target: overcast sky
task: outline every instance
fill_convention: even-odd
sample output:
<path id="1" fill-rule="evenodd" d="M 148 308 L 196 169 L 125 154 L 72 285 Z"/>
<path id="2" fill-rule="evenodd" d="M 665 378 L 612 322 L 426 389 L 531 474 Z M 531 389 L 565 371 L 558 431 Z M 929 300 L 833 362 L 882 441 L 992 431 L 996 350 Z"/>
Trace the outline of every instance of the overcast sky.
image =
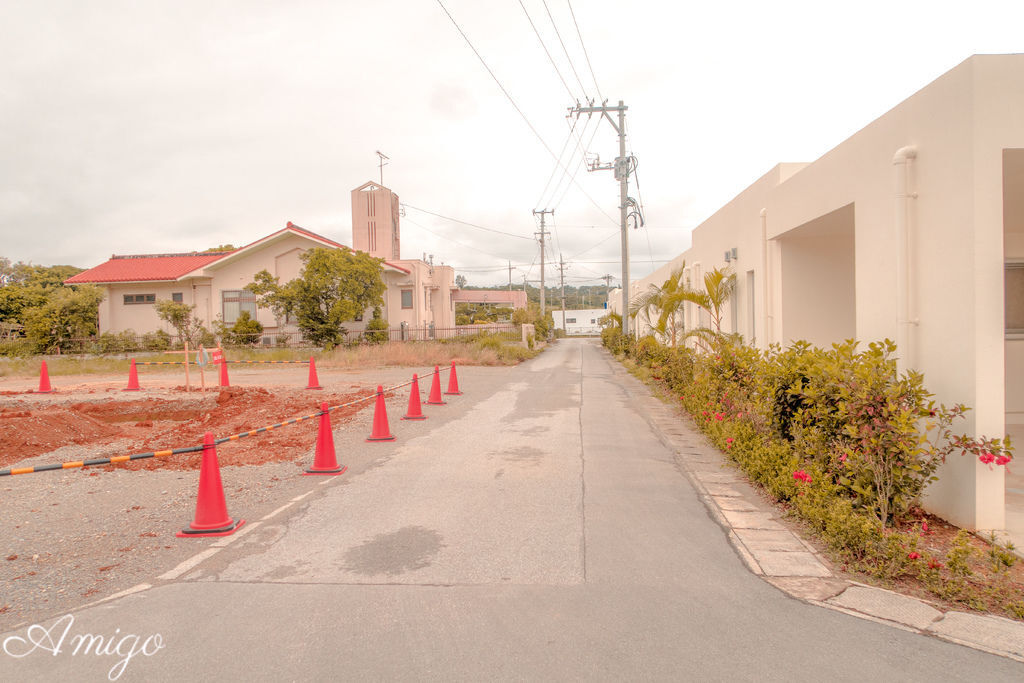
<path id="1" fill-rule="evenodd" d="M 526 118 L 521 117 L 436 0 L 222 1 L 8 1 L 0 4 L 0 142 L 0 256 L 42 264 L 98 265 L 112 254 L 182 252 L 225 243 L 245 244 L 292 223 L 351 244 L 350 190 L 378 176 L 376 149 L 391 157 L 383 179 L 409 206 L 402 224 L 402 257 L 431 254 L 479 285 L 508 282 L 507 260 L 515 266 L 514 281 L 540 278 L 533 209 L 555 208 L 549 258 L 566 257 L 569 284 L 594 284 L 602 273 L 619 277 L 618 186 L 610 171 L 585 172 L 571 141 L 562 160 L 578 187 L 553 159 L 570 137 L 567 109 L 578 98 L 601 96 L 627 104 L 628 147 L 638 160 L 639 189 L 631 182 L 630 194 L 643 202 L 648 227 L 631 233 L 634 277 L 640 277 L 688 247 L 691 229 L 779 161 L 812 161 L 971 54 L 1024 50 L 1024 1 L 692 2 L 574 0 L 575 25 L 566 0 L 469 0 L 442 1 Z M 612 126 L 583 117 L 572 132 L 587 150 L 608 162 L 618 153 Z M 505 236 L 439 218 L 423 210 L 521 236 Z"/>

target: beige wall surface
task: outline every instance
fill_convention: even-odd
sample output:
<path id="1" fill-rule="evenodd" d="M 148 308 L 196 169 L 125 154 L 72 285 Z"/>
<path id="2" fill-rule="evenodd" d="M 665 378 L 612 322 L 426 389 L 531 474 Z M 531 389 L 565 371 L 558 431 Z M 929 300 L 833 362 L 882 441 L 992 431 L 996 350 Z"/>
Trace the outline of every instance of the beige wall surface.
<path id="1" fill-rule="evenodd" d="M 972 408 L 960 430 L 981 435 L 1003 436 L 1007 407 L 1024 410 L 1024 390 L 1009 378 L 1024 369 L 1024 342 L 1005 342 L 1003 314 L 1003 259 L 1024 256 L 1024 234 L 1020 234 L 1014 199 L 1004 207 L 1004 148 L 1024 148 L 1024 55 L 974 56 L 916 93 L 809 165 L 778 165 L 694 230 L 693 245 L 672 263 L 685 259 L 697 285 L 700 274 L 725 265 L 724 252 L 736 246 L 739 258 L 729 264 L 738 275 L 738 301 L 754 300 L 754 330 L 742 305 L 735 329 L 760 345 L 806 338 L 821 346 L 853 336 L 862 342 L 907 337 L 899 353 L 904 363 L 924 373 L 926 384 L 942 403 L 965 403 Z M 1001 528 L 1004 522 L 1003 473 L 968 458 L 954 458 L 942 469 L 940 482 L 928 489 L 926 504 L 955 523 L 974 528 Z M 901 223 L 907 225 L 907 296 L 902 300 L 897 277 Z M 632 285 L 635 292 L 666 279 L 667 267 Z M 898 150 L 913 147 L 909 165 L 893 164 Z M 903 301 L 909 310 L 902 327 L 897 315 Z M 838 231 L 829 232 L 827 222 L 841 216 Z M 760 242 L 762 208 L 768 243 Z M 690 310 L 685 317 L 692 326 L 699 318 Z M 755 292 L 748 292 L 751 270 Z M 1004 232 L 1004 210 L 1010 219 Z M 734 329 L 729 319 L 722 329 Z"/>

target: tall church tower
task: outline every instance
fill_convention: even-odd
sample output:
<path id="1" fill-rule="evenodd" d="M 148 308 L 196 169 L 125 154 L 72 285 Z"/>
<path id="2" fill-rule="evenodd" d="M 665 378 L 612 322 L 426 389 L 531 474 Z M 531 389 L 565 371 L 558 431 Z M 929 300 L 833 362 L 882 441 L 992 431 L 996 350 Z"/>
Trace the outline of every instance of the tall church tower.
<path id="1" fill-rule="evenodd" d="M 399 197 L 389 189 L 371 181 L 353 190 L 351 194 L 352 218 L 352 246 L 354 250 L 366 252 L 372 256 L 389 260 L 400 260 Z"/>

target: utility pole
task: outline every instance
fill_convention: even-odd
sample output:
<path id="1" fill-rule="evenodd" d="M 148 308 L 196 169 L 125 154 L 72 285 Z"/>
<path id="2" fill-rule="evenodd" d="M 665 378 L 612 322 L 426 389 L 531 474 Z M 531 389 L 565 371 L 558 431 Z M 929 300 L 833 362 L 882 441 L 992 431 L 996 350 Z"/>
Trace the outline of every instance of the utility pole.
<path id="1" fill-rule="evenodd" d="M 561 298 L 562 319 L 563 323 L 563 332 L 567 334 L 566 329 L 566 315 L 565 300 L 564 279 L 564 275 L 566 266 L 561 254 L 560 255 L 560 260 L 559 264 L 560 276 Z"/>
<path id="2" fill-rule="evenodd" d="M 622 278 L 622 331 L 624 335 L 629 335 L 629 244 L 627 224 L 628 208 L 637 206 L 628 196 L 628 178 L 632 170 L 633 159 L 626 156 L 625 135 L 625 113 L 628 108 L 620 99 L 617 106 L 609 106 L 605 103 L 599 106 L 582 107 L 578 105 L 569 109 L 569 115 L 578 116 L 583 113 L 591 114 L 598 113 L 605 117 L 619 135 L 619 155 L 612 164 L 600 164 L 598 159 L 592 163 L 588 170 L 593 171 L 610 169 L 614 171 L 614 176 L 620 183 L 620 215 Z M 612 118 L 609 112 L 617 112 L 618 123 Z"/>
<path id="3" fill-rule="evenodd" d="M 509 281 L 508 288 L 511 293 L 512 289 L 512 268 L 510 260 L 508 262 L 509 277 Z"/>
<path id="4" fill-rule="evenodd" d="M 554 214 L 554 209 L 550 210 L 532 211 L 533 215 L 540 215 L 540 232 L 534 234 L 539 234 L 540 246 L 540 271 L 541 275 L 540 284 L 540 313 L 542 320 L 545 315 L 545 239 L 546 235 L 545 226 L 545 214 Z"/>
<path id="5" fill-rule="evenodd" d="M 605 281 L 606 289 L 605 296 L 606 302 L 610 291 L 610 283 L 613 278 L 613 276 L 609 274 L 604 275 L 598 278 Z"/>

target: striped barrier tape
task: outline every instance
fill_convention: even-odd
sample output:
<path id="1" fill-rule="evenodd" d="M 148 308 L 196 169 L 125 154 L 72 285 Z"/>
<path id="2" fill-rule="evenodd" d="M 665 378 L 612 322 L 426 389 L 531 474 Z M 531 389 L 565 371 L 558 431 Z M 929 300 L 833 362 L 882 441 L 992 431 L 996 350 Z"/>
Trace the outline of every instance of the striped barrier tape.
<path id="1" fill-rule="evenodd" d="M 116 464 L 136 460 L 151 458 L 156 458 L 185 453 L 199 452 L 203 450 L 203 446 L 194 446 L 183 448 L 173 449 L 130 455 L 88 460 L 49 464 L 35 467 L 15 468 L 8 468 L 0 471 L 0 476 L 27 474 L 37 472 L 78 468 L 97 465 Z"/>
<path id="2" fill-rule="evenodd" d="M 48 471 L 70 469 L 96 465 L 119 464 L 129 461 L 187 453 L 202 452 L 203 445 L 123 456 L 61 463 L 55 463 L 34 467 L 0 469 L 0 477 Z M 326 412 L 318 411 L 313 414 L 297 417 L 278 423 L 216 439 L 214 443 L 217 445 L 262 433 L 322 416 Z M 346 403 L 328 407 L 327 412 L 359 404 L 377 397 L 377 391 L 369 395 Z M 382 392 L 389 392 L 412 384 L 412 379 L 406 382 L 382 389 Z M 452 366 L 447 366 L 443 371 L 450 370 Z"/>
<path id="3" fill-rule="evenodd" d="M 309 360 L 227 360 L 226 362 L 230 364 L 309 364 Z M 187 361 L 136 361 L 136 365 L 183 365 Z M 187 363 L 195 365 L 195 361 L 190 359 Z"/>

